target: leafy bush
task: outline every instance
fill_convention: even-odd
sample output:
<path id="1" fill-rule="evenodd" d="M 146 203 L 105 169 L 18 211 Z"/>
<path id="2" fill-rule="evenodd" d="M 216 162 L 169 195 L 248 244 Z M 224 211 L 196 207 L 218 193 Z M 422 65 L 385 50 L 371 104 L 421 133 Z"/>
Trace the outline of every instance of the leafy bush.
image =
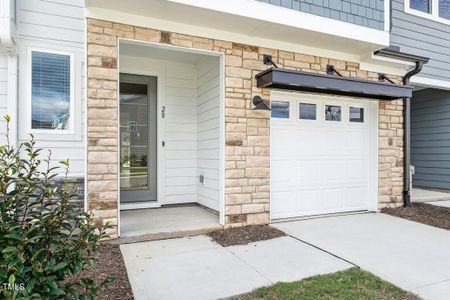
<path id="1" fill-rule="evenodd" d="M 67 183 L 67 177 L 69 165 L 68 160 L 60 162 L 65 171 L 64 184 L 58 186 L 54 184 L 57 168 L 50 166 L 51 152 L 45 159 L 40 159 L 42 150 L 35 148 L 35 141 L 33 137 L 16 148 L 10 144 L 7 135 L 7 144 L 0 146 L 0 298 L 15 299 L 58 299 L 62 298 L 93 299 L 110 279 L 97 286 L 93 279 L 86 278 L 84 270 L 94 266 L 93 254 L 99 249 L 99 240 L 106 237 L 106 227 L 95 227 L 91 212 L 84 212 L 78 203 L 72 201 L 76 195 L 74 187 Z M 5 117 L 9 128 L 10 117 Z"/>

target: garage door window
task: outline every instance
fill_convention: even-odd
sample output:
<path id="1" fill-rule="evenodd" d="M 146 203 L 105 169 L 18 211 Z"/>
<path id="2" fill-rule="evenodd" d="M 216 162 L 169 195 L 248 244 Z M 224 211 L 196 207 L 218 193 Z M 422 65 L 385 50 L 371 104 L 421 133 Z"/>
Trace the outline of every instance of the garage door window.
<path id="1" fill-rule="evenodd" d="M 316 104 L 304 103 L 299 103 L 299 118 L 303 120 L 316 120 Z"/>
<path id="2" fill-rule="evenodd" d="M 364 108 L 354 107 L 350 107 L 349 110 L 349 120 L 350 122 L 363 123 L 364 121 Z"/>
<path id="3" fill-rule="evenodd" d="M 271 117 L 274 118 L 281 118 L 288 119 L 289 117 L 289 102 L 281 101 L 272 101 L 271 113 Z"/>
<path id="4" fill-rule="evenodd" d="M 341 121 L 341 116 L 342 112 L 341 110 L 341 106 L 329 105 L 325 105 L 325 120 L 328 121 Z"/>

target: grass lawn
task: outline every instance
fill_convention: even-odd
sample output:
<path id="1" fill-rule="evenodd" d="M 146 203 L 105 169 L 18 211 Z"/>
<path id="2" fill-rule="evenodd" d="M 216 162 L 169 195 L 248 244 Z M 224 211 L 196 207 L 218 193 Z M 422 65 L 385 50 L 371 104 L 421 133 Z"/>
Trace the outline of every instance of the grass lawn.
<path id="1" fill-rule="evenodd" d="M 374 299 L 391 299 L 396 300 L 411 299 L 421 299 L 381 279 L 370 273 L 356 268 L 351 269 L 331 274 L 311 277 L 300 281 L 289 283 L 278 283 L 272 286 L 258 289 L 251 293 L 238 298 L 239 300 L 262 299 L 293 299 Z"/>

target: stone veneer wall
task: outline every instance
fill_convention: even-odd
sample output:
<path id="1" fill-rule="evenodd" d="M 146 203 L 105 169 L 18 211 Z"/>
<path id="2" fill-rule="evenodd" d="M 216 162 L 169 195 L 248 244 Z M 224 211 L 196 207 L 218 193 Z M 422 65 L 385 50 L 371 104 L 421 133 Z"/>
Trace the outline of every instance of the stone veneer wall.
<path id="1" fill-rule="evenodd" d="M 381 101 L 379 104 L 379 180 L 379 208 L 401 206 L 403 203 L 403 148 L 403 100 L 397 100 L 395 101 Z M 398 83 L 402 82 L 398 78 Z"/>
<path id="2" fill-rule="evenodd" d="M 99 222 L 110 222 L 117 226 L 117 199 L 118 193 L 117 176 L 118 168 L 117 153 L 118 149 L 117 140 L 118 112 L 117 99 L 118 79 L 117 66 L 119 37 L 168 44 L 190 48 L 205 49 L 225 53 L 225 86 L 226 174 L 225 183 L 226 227 L 254 224 L 264 224 L 269 222 L 269 210 L 270 112 L 252 110 L 251 99 L 253 94 L 262 94 L 265 99 L 270 98 L 270 90 L 257 88 L 254 76 L 268 67 L 262 64 L 262 54 L 271 54 L 278 65 L 282 68 L 321 73 L 325 73 L 327 64 L 332 64 L 344 76 L 378 80 L 378 74 L 360 70 L 358 63 L 253 46 L 230 42 L 155 30 L 88 18 L 87 38 L 88 44 L 87 60 L 88 64 L 88 99 L 87 103 L 88 125 L 88 174 L 87 183 L 89 208 L 100 207 L 95 211 Z M 402 191 L 402 101 L 380 102 L 380 154 L 380 206 L 400 204 Z M 402 79 L 392 75 L 390 78 L 398 82 Z M 113 228 L 112 237 L 116 233 Z"/>

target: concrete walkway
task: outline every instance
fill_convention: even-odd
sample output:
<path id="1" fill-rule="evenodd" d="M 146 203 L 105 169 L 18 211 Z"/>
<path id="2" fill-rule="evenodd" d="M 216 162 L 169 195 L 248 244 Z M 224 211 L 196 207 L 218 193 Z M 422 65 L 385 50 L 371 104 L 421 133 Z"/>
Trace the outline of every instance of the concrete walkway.
<path id="1" fill-rule="evenodd" d="M 445 230 L 379 213 L 361 214 L 330 217 L 275 224 L 274 226 L 289 234 L 339 256 L 384 279 L 404 289 L 418 294 L 425 299 L 449 299 L 450 291 L 450 231 Z"/>
<path id="2" fill-rule="evenodd" d="M 411 198 L 413 202 L 424 202 L 441 201 L 450 200 L 450 191 L 436 191 L 418 188 L 413 188 L 411 192 Z"/>
<path id="3" fill-rule="evenodd" d="M 120 245 L 135 299 L 199 299 L 216 299 L 229 297 L 252 291 L 256 288 L 273 284 L 279 281 L 295 281 L 315 275 L 331 273 L 353 267 L 353 265 L 295 239 L 291 237 L 283 237 L 267 241 L 258 242 L 243 246 L 223 247 L 215 243 L 208 236 L 198 236 L 194 237 Z"/>
<path id="4" fill-rule="evenodd" d="M 428 203 L 434 205 L 439 206 L 446 207 L 450 208 L 450 200 L 446 200 L 448 201 L 440 201 L 430 202 Z"/>

